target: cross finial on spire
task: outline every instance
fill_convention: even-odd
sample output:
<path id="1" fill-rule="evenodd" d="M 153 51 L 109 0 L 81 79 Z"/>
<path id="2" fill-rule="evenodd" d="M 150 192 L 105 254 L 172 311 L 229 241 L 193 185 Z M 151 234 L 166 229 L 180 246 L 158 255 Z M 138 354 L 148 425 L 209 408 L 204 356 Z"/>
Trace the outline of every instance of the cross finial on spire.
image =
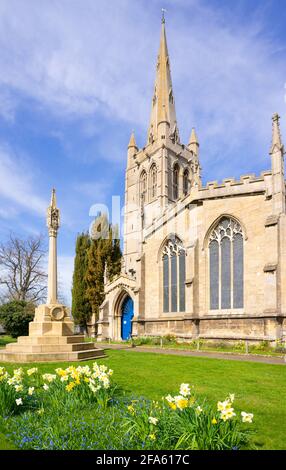
<path id="1" fill-rule="evenodd" d="M 162 8 L 162 23 L 165 23 L 165 13 L 168 11 L 166 9 Z"/>
<path id="2" fill-rule="evenodd" d="M 280 122 L 279 124 L 280 117 L 278 113 L 274 113 L 272 117 L 272 122 L 273 120 L 272 127 L 272 143 L 270 151 L 270 153 L 274 153 L 275 149 L 282 150 L 284 154 L 284 149 L 281 137 L 280 130 Z"/>

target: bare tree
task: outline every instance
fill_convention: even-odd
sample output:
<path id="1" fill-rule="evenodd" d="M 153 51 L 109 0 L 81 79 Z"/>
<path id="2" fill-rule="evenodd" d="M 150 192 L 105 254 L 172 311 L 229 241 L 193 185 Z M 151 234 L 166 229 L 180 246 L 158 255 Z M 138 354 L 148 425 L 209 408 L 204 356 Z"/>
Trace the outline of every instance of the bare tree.
<path id="1" fill-rule="evenodd" d="M 20 300 L 29 301 L 34 303 L 38 303 L 46 297 L 47 283 L 47 275 L 43 267 L 44 260 L 47 252 L 45 245 L 43 236 L 34 237 L 30 237 L 26 239 L 19 239 L 15 234 L 10 234 L 9 240 L 5 243 L 0 244 L 0 287 L 3 292 L 3 296 L 10 300 Z"/>

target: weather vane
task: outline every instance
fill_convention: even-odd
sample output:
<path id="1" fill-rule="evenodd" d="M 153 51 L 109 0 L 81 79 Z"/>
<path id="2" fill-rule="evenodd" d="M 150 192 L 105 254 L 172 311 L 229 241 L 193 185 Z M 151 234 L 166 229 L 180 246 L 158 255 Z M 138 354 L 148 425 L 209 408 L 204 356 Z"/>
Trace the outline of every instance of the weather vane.
<path id="1" fill-rule="evenodd" d="M 165 13 L 168 11 L 166 9 L 162 8 L 162 23 L 165 23 Z"/>

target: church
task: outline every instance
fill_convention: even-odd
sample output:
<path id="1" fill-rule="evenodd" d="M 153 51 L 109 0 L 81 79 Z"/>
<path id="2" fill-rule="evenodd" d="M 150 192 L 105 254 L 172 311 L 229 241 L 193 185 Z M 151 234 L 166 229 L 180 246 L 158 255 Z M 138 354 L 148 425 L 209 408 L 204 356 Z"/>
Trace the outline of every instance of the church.
<path id="1" fill-rule="evenodd" d="M 242 175 L 239 180 L 225 178 L 222 183 L 212 181 L 203 186 L 200 171 L 199 143 L 195 130 L 191 131 L 187 146 L 181 142 L 177 123 L 164 18 L 163 18 L 151 114 L 146 146 L 138 150 L 133 132 L 128 147 L 125 186 L 124 239 L 124 259 L 120 276 L 105 283 L 105 299 L 100 308 L 98 324 L 98 340 L 125 340 L 138 337 L 172 335 L 183 341 L 202 339 L 225 341 L 248 340 L 254 342 L 283 340 L 286 336 L 286 233 L 284 151 L 280 131 L 278 113 L 272 116 L 272 142 L 270 148 L 269 169 L 256 176 L 252 174 Z"/>

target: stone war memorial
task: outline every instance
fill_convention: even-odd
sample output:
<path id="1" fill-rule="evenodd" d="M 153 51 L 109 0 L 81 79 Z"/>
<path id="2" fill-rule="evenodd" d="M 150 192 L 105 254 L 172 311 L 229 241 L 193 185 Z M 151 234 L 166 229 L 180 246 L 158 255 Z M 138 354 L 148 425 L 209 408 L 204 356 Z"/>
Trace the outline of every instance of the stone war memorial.
<path id="1" fill-rule="evenodd" d="M 74 335 L 74 323 L 70 315 L 70 311 L 66 306 L 59 303 L 58 298 L 57 271 L 57 236 L 60 223 L 60 212 L 56 204 L 56 194 L 53 188 L 51 200 L 51 203 L 47 210 L 47 224 L 49 236 L 48 284 L 48 288 L 47 303 L 36 307 L 34 320 L 29 325 L 29 336 L 18 337 L 17 343 L 11 343 L 6 346 L 6 349 L 0 352 L 0 362 L 16 362 L 20 363 L 35 362 L 75 361 L 99 358 L 104 356 L 103 350 L 95 347 L 94 343 L 84 342 L 84 335 Z"/>

